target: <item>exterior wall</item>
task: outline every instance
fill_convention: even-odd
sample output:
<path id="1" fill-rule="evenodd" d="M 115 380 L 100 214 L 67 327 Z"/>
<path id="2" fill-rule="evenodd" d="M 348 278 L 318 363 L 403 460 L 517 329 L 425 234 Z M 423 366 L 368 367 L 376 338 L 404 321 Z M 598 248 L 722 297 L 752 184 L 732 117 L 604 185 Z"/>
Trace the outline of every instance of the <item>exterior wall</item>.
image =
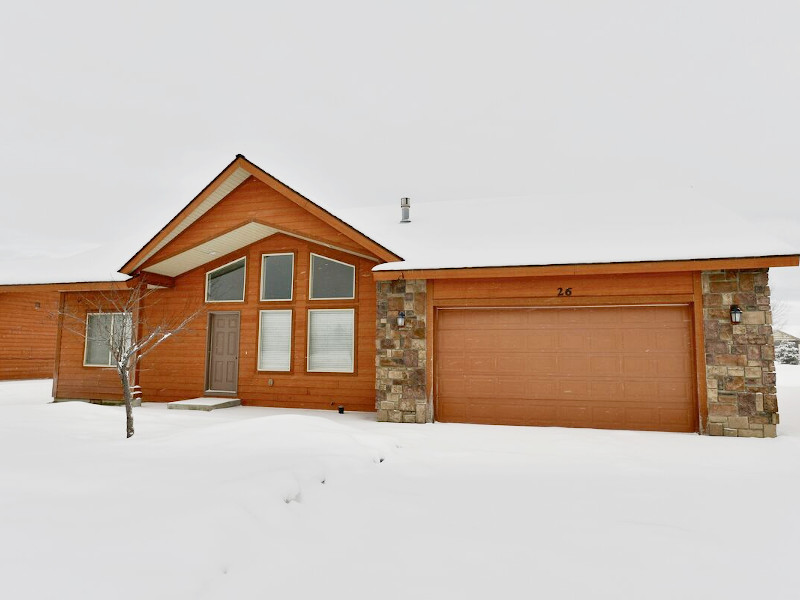
<path id="1" fill-rule="evenodd" d="M 57 317 L 59 295 L 58 291 L 28 292 L 0 292 L 0 369 L 0 380 L 8 380 L 49 378 L 53 376 L 57 331 Z"/>
<path id="2" fill-rule="evenodd" d="M 56 367 L 54 375 L 53 396 L 55 400 L 72 399 L 81 399 L 106 402 L 118 402 L 122 400 L 122 391 L 120 381 L 115 368 L 111 367 L 84 366 L 86 314 L 99 311 L 114 312 L 114 304 L 107 300 L 113 292 L 62 292 L 61 314 L 59 318 L 61 328 L 56 351 Z"/>
<path id="3" fill-rule="evenodd" d="M 703 302 L 708 408 L 708 434 L 747 437 L 774 437 L 779 420 L 776 390 L 776 378 L 774 364 L 774 345 L 767 269 L 732 271 L 708 271 L 702 273 Z M 733 325 L 730 320 L 730 307 L 736 303 L 743 311 L 741 324 Z"/>
<path id="4" fill-rule="evenodd" d="M 154 264 L 249 222 L 256 221 L 289 233 L 298 235 L 362 254 L 371 254 L 349 238 L 254 177 L 250 177 L 188 228 L 143 264 L 140 270 L 146 270 L 147 266 Z"/>
<path id="5" fill-rule="evenodd" d="M 427 315 L 427 289 L 426 280 L 377 281 L 376 358 L 376 374 L 375 387 L 377 415 L 378 421 L 425 423 L 433 420 L 433 411 L 426 398 L 426 341 L 428 336 Z M 405 327 L 397 327 L 397 318 L 400 311 L 405 311 Z"/>
<path id="6" fill-rule="evenodd" d="M 375 292 L 371 272 L 373 262 L 284 235 L 275 235 L 178 277 L 174 288 L 160 290 L 145 299 L 140 310 L 139 328 L 142 333 L 162 321 L 170 321 L 200 309 L 199 314 L 185 329 L 163 343 L 142 359 L 136 374 L 136 383 L 141 386 L 143 401 L 163 402 L 204 396 L 206 388 L 206 359 L 209 312 L 236 311 L 240 313 L 240 334 L 238 388 L 236 396 L 248 405 L 330 409 L 342 404 L 347 410 L 374 411 L 374 349 Z M 354 308 L 356 312 L 355 373 L 306 373 L 307 310 L 311 308 Z M 101 400 L 117 400 L 122 394 L 114 368 L 83 367 L 83 338 L 64 329 L 61 344 L 61 357 L 56 397 Z M 292 371 L 288 372 L 263 372 L 257 370 L 259 311 L 267 309 L 293 309 Z M 356 265 L 356 300 L 308 300 L 310 252 Z M 279 252 L 295 252 L 293 300 L 288 302 L 260 302 L 261 254 Z M 205 272 L 242 257 L 247 256 L 244 302 L 205 302 Z M 81 294 L 68 294 L 69 307 L 85 317 L 76 307 Z"/>

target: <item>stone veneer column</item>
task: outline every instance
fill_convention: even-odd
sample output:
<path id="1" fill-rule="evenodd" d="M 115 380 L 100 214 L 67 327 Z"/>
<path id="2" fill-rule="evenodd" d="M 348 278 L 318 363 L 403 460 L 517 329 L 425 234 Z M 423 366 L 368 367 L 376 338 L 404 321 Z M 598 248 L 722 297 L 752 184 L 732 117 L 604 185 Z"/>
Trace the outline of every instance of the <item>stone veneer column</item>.
<path id="1" fill-rule="evenodd" d="M 708 402 L 708 434 L 713 435 L 748 437 L 774 437 L 779 420 L 778 413 L 771 310 L 767 269 L 732 271 L 708 271 L 702 273 L 703 305 Z M 743 310 L 741 324 L 733 325 L 730 320 L 730 307 L 734 303 Z"/>
<path id="2" fill-rule="evenodd" d="M 376 390 L 377 421 L 421 423 L 432 420 L 432 412 L 428 407 L 426 395 L 426 280 L 377 281 Z M 397 317 L 400 311 L 405 311 L 405 327 L 397 327 Z"/>

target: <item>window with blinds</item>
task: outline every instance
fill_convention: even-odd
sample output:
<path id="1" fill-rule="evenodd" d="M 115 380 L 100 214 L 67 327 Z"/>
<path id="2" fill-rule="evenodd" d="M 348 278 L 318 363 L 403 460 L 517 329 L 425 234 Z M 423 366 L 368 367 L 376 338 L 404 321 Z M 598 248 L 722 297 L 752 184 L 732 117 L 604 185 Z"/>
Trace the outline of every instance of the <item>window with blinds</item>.
<path id="1" fill-rule="evenodd" d="M 258 371 L 291 371 L 291 365 L 292 310 L 287 310 L 260 310 Z"/>
<path id="2" fill-rule="evenodd" d="M 313 309 L 308 311 L 308 358 L 307 371 L 312 372 L 354 372 L 354 309 Z"/>

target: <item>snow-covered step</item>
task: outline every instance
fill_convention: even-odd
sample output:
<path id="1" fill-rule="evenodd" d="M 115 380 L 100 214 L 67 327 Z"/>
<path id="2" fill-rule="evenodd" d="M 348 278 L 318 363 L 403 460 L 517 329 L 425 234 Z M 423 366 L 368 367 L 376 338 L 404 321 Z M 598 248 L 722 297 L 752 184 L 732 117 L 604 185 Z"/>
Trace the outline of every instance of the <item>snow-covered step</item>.
<path id="1" fill-rule="evenodd" d="M 198 398 L 170 402 L 166 405 L 170 409 L 198 410 L 209 411 L 217 409 L 233 407 L 241 405 L 241 400 L 236 398 L 202 397 Z"/>

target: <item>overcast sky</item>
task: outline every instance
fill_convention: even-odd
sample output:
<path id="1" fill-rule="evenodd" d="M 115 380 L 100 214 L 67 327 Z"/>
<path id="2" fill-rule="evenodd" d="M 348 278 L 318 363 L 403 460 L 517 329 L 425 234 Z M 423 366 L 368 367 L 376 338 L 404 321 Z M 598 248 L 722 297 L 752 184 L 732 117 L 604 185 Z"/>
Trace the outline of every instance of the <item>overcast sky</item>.
<path id="1" fill-rule="evenodd" d="M 648 204 L 648 190 L 696 191 L 726 211 L 737 211 L 755 226 L 769 227 L 800 250 L 800 68 L 800 2 L 719 1 L 401 2 L 261 2 L 250 3 L 46 2 L 6 3 L 0 23 L 0 198 L 4 216 L 0 228 L 4 257 L 74 255 L 99 246 L 118 268 L 240 152 L 280 179 L 327 207 L 384 203 L 395 211 L 400 196 L 411 196 L 415 202 L 564 192 L 618 194 L 623 201 Z M 773 290 L 783 298 L 800 302 L 800 268 L 774 271 Z M 653 202 L 652 211 L 668 211 L 676 207 Z"/>

